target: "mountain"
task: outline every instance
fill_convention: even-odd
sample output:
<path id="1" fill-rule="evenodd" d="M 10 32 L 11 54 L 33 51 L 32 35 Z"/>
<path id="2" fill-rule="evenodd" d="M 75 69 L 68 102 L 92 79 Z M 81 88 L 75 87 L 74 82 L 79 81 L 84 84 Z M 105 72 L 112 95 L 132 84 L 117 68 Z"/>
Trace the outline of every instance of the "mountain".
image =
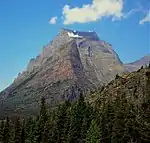
<path id="1" fill-rule="evenodd" d="M 131 63 L 125 64 L 123 65 L 125 66 L 125 70 L 130 72 L 138 70 L 141 66 L 144 66 L 149 64 L 150 62 L 150 55 L 146 55 L 148 56 L 145 56 L 139 60 L 136 61 Z"/>
<path id="2" fill-rule="evenodd" d="M 83 89 L 85 93 L 102 85 L 107 83 L 113 79 L 117 73 L 119 74 L 124 71 L 124 67 L 117 54 L 113 49 L 110 44 L 100 39 L 96 33 L 97 32 L 86 32 L 74 31 L 66 29 L 61 29 L 60 33 L 51 41 L 48 45 L 44 46 L 43 51 L 35 58 L 31 59 L 25 71 L 19 74 L 18 76 L 10 86 L 0 93 L 1 103 L 1 110 L 9 112 L 27 112 L 29 111 L 36 112 L 39 106 L 39 99 L 44 95 L 48 103 L 55 105 L 60 102 L 66 100 L 66 99 L 73 100 L 77 99 L 81 88 Z"/>

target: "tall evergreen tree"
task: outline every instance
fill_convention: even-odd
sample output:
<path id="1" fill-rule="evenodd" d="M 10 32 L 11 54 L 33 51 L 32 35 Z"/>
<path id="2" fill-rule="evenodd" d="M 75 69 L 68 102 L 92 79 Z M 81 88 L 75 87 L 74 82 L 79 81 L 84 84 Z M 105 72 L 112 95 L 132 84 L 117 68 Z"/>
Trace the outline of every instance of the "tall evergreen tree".
<path id="1" fill-rule="evenodd" d="M 25 142 L 28 143 L 29 143 L 34 140 L 34 134 L 35 122 L 37 121 L 33 121 L 35 120 L 31 117 L 27 119 L 25 125 L 25 131 L 24 131 L 25 133 L 24 137 L 25 135 Z"/>
<path id="2" fill-rule="evenodd" d="M 39 129 L 39 116 L 37 116 L 35 120 L 34 118 L 32 121 L 31 129 L 30 132 L 31 130 L 30 134 L 30 138 L 29 143 L 32 142 L 33 143 L 37 143 L 38 142 L 39 134 L 40 134 Z"/>
<path id="3" fill-rule="evenodd" d="M 35 141 L 38 143 L 40 143 L 42 140 L 42 135 L 44 131 L 44 129 L 45 123 L 46 123 L 48 118 L 47 111 L 45 98 L 42 96 L 41 101 L 40 114 L 39 119 L 36 124 L 36 130 L 35 128 L 36 132 L 35 135 L 36 133 Z"/>
<path id="4" fill-rule="evenodd" d="M 99 121 L 100 119 L 99 123 L 100 121 L 100 136 L 101 142 L 109 142 L 107 143 L 111 142 L 112 131 L 114 119 L 114 109 L 113 105 L 111 101 L 106 102 L 108 103 L 104 103 L 101 111 Z"/>
<path id="5" fill-rule="evenodd" d="M 97 117 L 96 113 L 94 112 L 92 107 L 87 103 L 85 109 L 83 116 L 82 126 L 81 131 L 81 141 L 79 142 L 83 143 L 82 142 L 84 143 L 86 139 L 87 131 L 89 129 L 92 119 Z"/>
<path id="6" fill-rule="evenodd" d="M 42 96 L 41 101 L 40 114 L 39 118 L 41 123 L 42 123 L 46 122 L 48 117 L 47 113 L 46 100 L 44 97 L 45 96 Z"/>
<path id="7" fill-rule="evenodd" d="M 134 103 L 128 103 L 126 106 L 126 117 L 124 118 L 125 124 L 124 138 L 123 139 L 125 143 L 128 142 L 132 142 L 130 141 L 134 142 L 138 142 L 139 135 L 139 131 L 137 129 L 138 125 L 136 121 L 136 117 L 137 113 L 136 114 L 135 108 L 133 104 Z"/>
<path id="8" fill-rule="evenodd" d="M 90 127 L 87 132 L 86 141 L 86 143 L 100 143 L 100 130 L 96 120 L 94 118 L 91 123 Z"/>
<path id="9" fill-rule="evenodd" d="M 81 133 L 83 121 L 84 116 L 86 108 L 86 104 L 84 100 L 84 98 L 82 94 L 82 92 L 79 99 L 75 104 L 76 105 L 73 105 L 71 109 L 70 120 L 70 127 L 69 131 L 68 142 L 73 142 L 71 143 L 77 142 L 81 142 L 81 135 L 82 137 Z"/>
<path id="10" fill-rule="evenodd" d="M 14 143 L 21 143 L 21 133 L 22 129 L 21 131 L 22 126 L 21 128 L 21 122 L 19 117 L 17 117 L 15 123 L 15 131 L 14 135 L 15 133 L 14 138 Z"/>
<path id="11" fill-rule="evenodd" d="M 21 139 L 20 143 L 25 143 L 25 121 L 23 119 L 23 122 L 21 132 Z"/>
<path id="12" fill-rule="evenodd" d="M 50 122 L 48 120 L 45 124 L 44 128 L 43 135 L 41 143 L 53 143 L 52 140 L 53 140 L 51 134 L 50 135 L 51 131 L 51 127 L 52 127 Z"/>
<path id="13" fill-rule="evenodd" d="M 126 113 L 126 109 L 125 109 L 127 105 L 126 104 L 125 94 L 118 94 L 114 104 L 114 121 L 113 125 L 112 132 L 111 142 L 114 143 L 119 143 L 124 141 L 123 136 L 124 136 L 125 128 L 125 123 Z"/>
<path id="14" fill-rule="evenodd" d="M 69 101 L 66 101 L 65 103 L 58 108 L 57 117 L 57 124 L 56 122 L 57 130 L 57 141 L 58 143 L 65 142 L 68 135 L 69 127 L 69 121 L 68 112 L 69 114 L 68 109 L 69 109 L 71 105 Z"/>
<path id="15" fill-rule="evenodd" d="M 7 117 L 5 123 L 4 128 L 3 141 L 5 143 L 9 143 L 10 139 L 10 121 L 9 117 Z"/>
<path id="16" fill-rule="evenodd" d="M 0 123 L 0 141 L 4 141 L 3 140 L 4 136 L 3 138 L 4 134 L 4 122 L 3 119 Z"/>
<path id="17" fill-rule="evenodd" d="M 47 121 L 46 130 L 48 130 L 48 134 L 45 136 L 48 136 L 47 141 L 49 143 L 56 143 L 58 138 L 58 130 L 57 126 L 58 120 L 58 115 L 57 117 L 58 111 L 57 110 L 53 110 L 50 114 L 49 120 Z"/>

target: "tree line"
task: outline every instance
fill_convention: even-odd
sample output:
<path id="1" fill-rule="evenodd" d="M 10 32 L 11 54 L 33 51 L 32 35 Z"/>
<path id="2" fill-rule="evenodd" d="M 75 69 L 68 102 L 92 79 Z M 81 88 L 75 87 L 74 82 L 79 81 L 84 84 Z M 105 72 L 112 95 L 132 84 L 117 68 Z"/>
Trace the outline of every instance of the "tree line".
<path id="1" fill-rule="evenodd" d="M 113 100 L 109 100 L 100 96 L 101 100 L 93 106 L 89 104 L 81 93 L 79 99 L 72 103 L 70 101 L 66 101 L 55 109 L 48 110 L 45 98 L 43 96 L 41 100 L 40 112 L 37 117 L 31 117 L 26 120 L 20 117 L 18 117 L 13 121 L 8 117 L 0 122 L 0 142 L 3 143 L 149 143 L 150 141 L 150 79 L 148 79 L 146 85 L 145 95 L 141 105 L 135 106 L 133 102 L 128 101 L 125 94 L 118 93 L 117 97 Z"/>

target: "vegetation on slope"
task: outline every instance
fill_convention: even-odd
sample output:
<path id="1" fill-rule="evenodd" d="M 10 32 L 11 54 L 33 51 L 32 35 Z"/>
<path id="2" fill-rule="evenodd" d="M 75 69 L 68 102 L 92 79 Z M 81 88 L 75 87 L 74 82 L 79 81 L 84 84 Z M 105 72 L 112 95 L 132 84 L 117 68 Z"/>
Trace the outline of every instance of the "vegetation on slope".
<path id="1" fill-rule="evenodd" d="M 1 122 L 0 129 L 0 141 L 6 143 L 146 143 L 150 142 L 150 76 L 150 67 L 141 69 L 136 72 L 130 74 L 123 77 L 117 76 L 115 80 L 110 83 L 106 86 L 96 91 L 91 93 L 85 100 L 82 94 L 81 94 L 79 99 L 73 103 L 66 101 L 57 108 L 49 111 L 46 104 L 44 96 L 41 100 L 41 106 L 39 116 L 25 120 L 20 117 L 16 117 L 16 119 L 11 120 L 7 117 L 4 121 Z"/>

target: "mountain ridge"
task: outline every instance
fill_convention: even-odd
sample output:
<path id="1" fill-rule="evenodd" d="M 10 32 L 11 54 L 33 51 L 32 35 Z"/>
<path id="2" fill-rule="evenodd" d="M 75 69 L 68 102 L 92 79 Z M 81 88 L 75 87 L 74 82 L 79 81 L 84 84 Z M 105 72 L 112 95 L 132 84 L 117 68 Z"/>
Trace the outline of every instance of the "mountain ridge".
<path id="1" fill-rule="evenodd" d="M 25 71 L 20 74 L 14 81 L 11 85 L 1 92 L 0 91 L 1 103 L 1 110 L 9 112 L 20 112 L 33 110 L 36 111 L 39 107 L 39 101 L 41 96 L 45 96 L 45 97 L 49 104 L 55 105 L 65 100 L 76 100 L 80 93 L 80 89 L 83 89 L 86 94 L 91 90 L 96 89 L 100 87 L 104 84 L 108 83 L 115 78 L 116 74 L 123 74 L 125 70 L 123 63 L 119 58 L 118 54 L 114 50 L 111 44 L 107 43 L 99 38 L 95 32 L 84 32 L 76 31 L 65 29 L 61 29 L 59 34 L 48 44 L 44 47 L 41 53 L 35 58 L 31 59 Z"/>
<path id="2" fill-rule="evenodd" d="M 147 55 L 141 58 L 140 59 L 130 63 L 124 64 L 126 71 L 133 72 L 131 71 L 136 71 L 137 70 L 142 66 L 148 65 L 150 62 L 150 54 Z"/>

